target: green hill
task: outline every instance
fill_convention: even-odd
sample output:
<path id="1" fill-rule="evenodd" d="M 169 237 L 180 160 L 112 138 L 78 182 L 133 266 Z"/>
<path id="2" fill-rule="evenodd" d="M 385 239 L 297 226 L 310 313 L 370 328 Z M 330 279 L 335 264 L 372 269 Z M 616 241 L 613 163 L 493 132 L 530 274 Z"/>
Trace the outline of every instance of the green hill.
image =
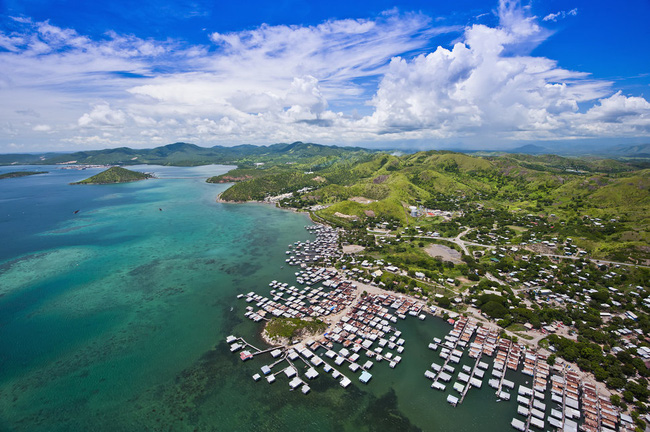
<path id="1" fill-rule="evenodd" d="M 28 159 L 24 158 L 18 160 L 16 155 L 4 159 L 12 163 L 19 160 L 23 163 L 42 164 L 58 164 L 73 161 L 77 164 L 129 165 L 144 164 L 183 166 L 195 166 L 213 164 L 236 164 L 242 166 L 252 166 L 256 163 L 306 163 L 314 165 L 326 163 L 344 155 L 362 153 L 367 154 L 375 151 L 354 147 L 347 147 L 327 146 L 309 143 L 295 142 L 291 144 L 275 144 L 267 146 L 241 145 L 230 147 L 216 146 L 209 148 L 187 143 L 180 142 L 150 149 L 133 149 L 126 147 L 43 156 L 39 158 L 35 157 Z M 0 165 L 4 161 L 0 156 Z"/>
<path id="2" fill-rule="evenodd" d="M 48 173 L 45 171 L 15 171 L 17 172 L 12 172 L 1 174 L 0 175 L 0 179 L 14 178 L 28 176 Z"/>
<path id="3" fill-rule="evenodd" d="M 112 167 L 96 175 L 84 180 L 71 184 L 105 184 L 124 183 L 148 179 L 153 177 L 152 175 L 144 173 L 128 170 L 121 167 Z"/>
<path id="4" fill-rule="evenodd" d="M 302 209 L 318 208 L 313 213 L 332 224 L 349 227 L 371 226 L 377 221 L 394 221 L 403 226 L 427 225 L 429 230 L 454 233 L 460 225 L 455 221 L 443 221 L 432 218 L 410 216 L 409 206 L 461 211 L 475 215 L 480 208 L 494 209 L 511 218 L 533 214 L 550 219 L 548 236 L 569 236 L 595 256 L 626 258 L 632 256 L 650 258 L 650 189 L 649 170 L 641 170 L 635 165 L 609 159 L 585 158 L 566 158 L 553 155 L 510 155 L 482 157 L 446 151 L 429 151 L 397 156 L 381 153 L 334 158 L 328 163 L 307 171 L 304 164 L 280 165 L 259 169 L 238 169 L 213 180 L 223 182 L 237 182 L 222 194 L 222 199 L 236 201 L 257 200 L 294 191 L 292 196 L 281 200 L 280 205 Z"/>

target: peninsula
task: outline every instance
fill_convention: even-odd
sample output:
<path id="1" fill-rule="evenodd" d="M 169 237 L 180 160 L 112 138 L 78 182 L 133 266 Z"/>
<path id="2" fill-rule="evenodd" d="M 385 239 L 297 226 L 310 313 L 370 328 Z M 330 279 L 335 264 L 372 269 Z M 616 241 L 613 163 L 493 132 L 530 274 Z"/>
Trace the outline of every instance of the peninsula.
<path id="1" fill-rule="evenodd" d="M 89 178 L 72 184 L 105 184 L 124 183 L 148 179 L 154 177 L 150 174 L 133 171 L 120 167 L 112 167 L 104 171 Z"/>

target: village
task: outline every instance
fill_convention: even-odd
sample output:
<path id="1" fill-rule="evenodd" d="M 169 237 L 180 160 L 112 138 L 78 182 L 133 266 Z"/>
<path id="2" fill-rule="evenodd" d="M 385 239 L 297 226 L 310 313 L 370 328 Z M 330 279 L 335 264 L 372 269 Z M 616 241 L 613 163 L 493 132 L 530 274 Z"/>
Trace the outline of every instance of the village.
<path id="1" fill-rule="evenodd" d="M 430 278 L 421 272 L 413 274 L 413 280 L 421 281 L 404 292 L 395 292 L 381 278 L 386 274 L 408 276 L 410 271 L 389 262 L 366 255 L 363 247 L 342 246 L 345 231 L 324 225 L 306 226 L 317 240 L 293 243 L 287 251 L 286 264 L 297 267 L 295 284 L 272 280 L 267 290 L 238 295 L 247 303 L 245 316 L 253 321 L 267 323 L 274 319 L 319 321 L 324 325 L 319 331 L 280 341 L 265 334 L 264 339 L 270 348 L 258 348 L 240 337 L 228 336 L 231 352 L 238 352 L 242 361 L 269 356 L 269 360 L 252 379 L 272 383 L 284 376 L 291 390 L 298 389 L 307 395 L 311 390 L 310 381 L 327 374 L 346 389 L 354 380 L 367 385 L 373 377 L 372 369 L 382 362 L 396 369 L 407 354 L 407 343 L 398 327 L 402 319 L 445 319 L 451 327 L 446 336 L 425 342 L 432 354 L 432 364 L 423 373 L 431 388 L 447 393 L 447 402 L 455 406 L 462 403 L 471 389 L 482 389 L 484 379 L 495 392 L 495 401 L 517 399 L 518 406 L 511 423 L 515 430 L 612 431 L 635 431 L 635 420 L 621 408 L 621 396 L 597 381 L 589 370 L 561 357 L 563 346 L 555 346 L 547 336 L 560 335 L 575 341 L 577 332 L 567 318 L 516 326 L 485 313 L 482 308 L 486 295 L 505 299 L 504 310 L 511 311 L 526 308 L 568 310 L 577 315 L 591 313 L 593 289 L 578 289 L 596 271 L 605 281 L 615 281 L 625 274 L 626 266 L 592 263 L 579 258 L 582 254 L 569 241 L 544 240 L 547 251 L 571 251 L 560 260 L 553 252 L 543 256 L 525 248 L 525 243 L 514 246 L 487 244 L 480 255 L 490 264 L 492 284 L 483 290 L 462 289 L 455 278 Z M 643 337 L 636 314 L 623 308 L 630 301 L 649 303 L 643 286 L 626 293 L 610 287 L 607 303 L 597 317 L 605 323 L 625 323 L 614 330 L 622 344 L 613 348 L 613 353 L 633 351 L 640 358 L 649 359 L 650 349 L 635 344 Z M 531 265 L 524 270 L 498 265 L 513 255 L 520 261 Z M 531 385 L 516 385 L 513 374 L 530 377 Z M 387 231 L 373 236 L 377 245 L 390 238 Z M 414 233 L 419 238 L 433 234 L 417 228 Z M 462 242 L 476 244 L 481 238 L 473 237 Z M 408 241 L 405 232 L 401 241 Z M 450 304 L 441 300 L 451 298 Z"/>

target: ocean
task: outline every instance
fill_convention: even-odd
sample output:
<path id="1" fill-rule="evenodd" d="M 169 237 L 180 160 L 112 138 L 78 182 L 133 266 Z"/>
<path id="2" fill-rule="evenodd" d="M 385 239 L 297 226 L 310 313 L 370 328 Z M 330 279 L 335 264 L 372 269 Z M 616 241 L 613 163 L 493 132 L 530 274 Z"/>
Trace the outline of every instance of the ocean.
<path id="1" fill-rule="evenodd" d="M 516 414 L 516 390 L 510 402 L 498 402 L 485 377 L 483 388 L 470 390 L 463 404 L 455 408 L 445 402 L 453 381 L 446 392 L 433 391 L 423 373 L 433 361 L 443 361 L 426 347 L 433 337 L 443 337 L 452 328 L 440 319 L 408 319 L 397 324 L 406 342 L 402 361 L 393 371 L 385 361 L 372 367 L 373 378 L 367 386 L 357 381 L 345 390 L 324 373 L 311 383 L 312 393 L 291 392 L 281 376 L 273 385 L 250 378 L 269 360 L 256 358 L 243 364 L 228 348 L 224 338 L 231 333 L 263 346 L 258 334 L 262 326 L 243 317 L 246 304 L 236 296 L 251 291 L 267 293 L 271 279 L 295 284 L 294 268 L 284 265 L 286 245 L 314 238 L 303 227 L 312 223 L 306 216 L 261 204 L 217 204 L 216 197 L 227 185 L 206 184 L 204 178 L 228 171 L 231 167 L 213 165 L 193 168 L 142 166 L 133 168 L 157 174 L 157 179 L 117 185 L 68 185 L 98 173 L 102 169 L 64 170 L 57 166 L 31 167 L 0 167 L 0 173 L 19 170 L 49 171 L 42 175 L 0 180 L 0 430 L 23 431 L 393 431 L 476 431 L 493 432 L 511 430 L 510 421 Z M 507 379 L 524 383 L 525 376 L 509 372 Z"/>

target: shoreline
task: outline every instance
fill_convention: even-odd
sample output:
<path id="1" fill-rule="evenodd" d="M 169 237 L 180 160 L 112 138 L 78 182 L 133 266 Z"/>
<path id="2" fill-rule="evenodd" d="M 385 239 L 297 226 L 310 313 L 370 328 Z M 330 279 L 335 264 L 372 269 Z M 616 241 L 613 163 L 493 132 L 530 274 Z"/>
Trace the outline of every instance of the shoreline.
<path id="1" fill-rule="evenodd" d="M 516 336 L 519 343 L 527 346 L 538 352 L 548 356 L 553 353 L 539 345 L 537 339 L 530 341 L 491 322 L 487 321 L 482 317 L 476 315 L 474 310 L 468 310 L 464 312 L 456 312 L 437 306 L 436 312 L 432 312 L 426 304 L 426 299 L 421 299 L 405 294 L 401 294 L 357 281 L 351 281 L 356 287 L 355 300 L 348 306 L 336 314 L 321 318 L 328 326 L 322 333 L 306 335 L 293 343 L 277 343 L 266 336 L 266 323 L 259 336 L 269 347 L 280 347 L 291 349 L 300 346 L 307 346 L 311 343 L 319 341 L 339 323 L 340 319 L 351 311 L 362 296 L 363 292 L 375 295 L 390 295 L 402 297 L 417 302 L 421 302 L 425 304 L 423 311 L 434 319 L 440 319 L 445 322 L 443 314 L 456 314 L 474 319 L 484 327 L 499 332 L 503 331 L 511 337 Z M 607 388 L 606 384 L 597 380 L 592 373 L 581 370 L 578 365 L 558 357 L 556 364 L 560 365 L 564 364 L 569 366 L 579 376 L 582 381 L 592 384 L 598 390 L 600 394 L 608 398 L 614 394 L 620 394 L 614 390 Z M 327 270 L 334 270 L 338 275 L 339 270 L 333 267 L 327 267 Z"/>
<path id="2" fill-rule="evenodd" d="M 267 335 L 266 328 L 270 321 L 266 321 L 262 330 L 260 333 L 260 337 L 264 342 L 266 344 L 270 347 L 289 347 L 289 344 L 283 343 L 278 343 L 276 342 Z"/>
<path id="3" fill-rule="evenodd" d="M 327 324 L 327 328 L 321 333 L 308 335 L 293 343 L 286 342 L 278 343 L 268 338 L 265 331 L 268 320 L 260 333 L 260 337 L 268 347 L 281 347 L 291 349 L 300 346 L 306 346 L 310 343 L 320 340 L 338 324 L 341 318 L 350 312 L 354 306 L 360 299 L 364 291 L 369 294 L 390 295 L 399 296 L 417 302 L 424 303 L 423 312 L 435 318 L 443 319 L 444 314 L 455 314 L 475 319 L 481 325 L 489 329 L 504 332 L 511 338 L 516 337 L 519 343 L 529 347 L 535 351 L 548 356 L 552 354 L 549 350 L 540 346 L 538 337 L 528 340 L 515 332 L 509 331 L 486 319 L 476 310 L 471 307 L 462 312 L 455 312 L 436 305 L 436 311 L 432 312 L 428 305 L 428 299 L 419 298 L 406 294 L 402 294 L 353 280 L 350 281 L 356 285 L 356 294 L 354 302 L 335 315 L 322 317 L 323 321 Z M 570 366 L 572 371 L 576 372 L 582 381 L 592 384 L 601 394 L 608 398 L 614 394 L 620 394 L 616 391 L 608 388 L 605 383 L 598 381 L 592 373 L 580 369 L 578 365 L 558 357 L 557 364 L 564 364 Z M 306 213 L 313 224 L 328 226 L 325 222 L 314 220 L 312 211 L 300 211 L 295 208 L 283 208 L 274 203 L 266 201 L 253 201 L 235 202 L 222 200 L 220 193 L 217 198 L 217 202 L 236 204 L 248 203 L 269 204 L 275 204 L 275 208 L 283 210 L 289 210 L 295 213 Z M 335 267 L 326 267 L 328 271 L 332 270 L 344 278 Z M 532 336 L 528 330 L 525 334 Z"/>
<path id="4" fill-rule="evenodd" d="M 217 195 L 215 202 L 223 204 L 235 205 L 240 204 L 254 204 L 271 205 L 275 208 L 285 211 L 289 211 L 296 214 L 303 214 L 309 218 L 312 223 L 326 226 L 330 226 L 330 225 L 322 221 L 315 220 L 312 216 L 313 213 L 309 211 L 302 211 L 298 209 L 291 207 L 281 207 L 277 205 L 279 203 L 272 202 L 255 200 L 239 201 L 231 201 L 223 200 L 220 196 L 224 193 L 222 192 Z"/>

